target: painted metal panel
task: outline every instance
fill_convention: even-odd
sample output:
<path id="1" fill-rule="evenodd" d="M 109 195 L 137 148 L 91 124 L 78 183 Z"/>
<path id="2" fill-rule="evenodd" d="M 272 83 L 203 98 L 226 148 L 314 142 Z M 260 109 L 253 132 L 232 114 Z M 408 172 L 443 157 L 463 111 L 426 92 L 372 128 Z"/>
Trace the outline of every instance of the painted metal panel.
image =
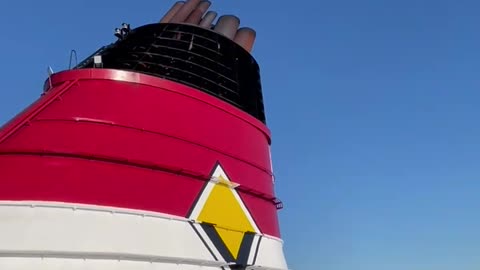
<path id="1" fill-rule="evenodd" d="M 200 230 L 201 225 L 187 219 L 145 211 L 134 211 L 127 209 L 75 204 L 36 202 L 17 202 L 0 201 L 0 208 L 0 258 L 0 269 L 7 269 L 49 269 L 57 269 L 57 267 L 70 267 L 62 269 L 75 269 L 79 267 L 90 269 L 125 269 L 134 265 L 140 269 L 203 269 L 211 267 L 227 266 L 233 262 L 226 261 L 206 233 Z M 282 242 L 271 237 L 258 234 L 247 259 L 250 263 L 263 268 L 278 268 L 281 264 L 283 255 Z M 260 257 L 268 257 L 266 260 Z"/>
<path id="2" fill-rule="evenodd" d="M 39 200 L 95 204 L 161 212 L 185 217 L 199 193 L 204 181 L 208 180 L 215 164 L 220 162 L 233 182 L 239 184 L 238 191 L 263 232 L 275 236 L 279 236 L 278 222 L 276 214 L 269 149 L 269 132 L 263 123 L 234 107 L 207 94 L 180 84 L 145 75 L 121 71 L 92 69 L 62 72 L 51 77 L 53 89 L 48 90 L 39 103 L 26 110 L 19 118 L 19 122 L 5 126 L 0 144 L 0 179 L 0 199 Z"/>

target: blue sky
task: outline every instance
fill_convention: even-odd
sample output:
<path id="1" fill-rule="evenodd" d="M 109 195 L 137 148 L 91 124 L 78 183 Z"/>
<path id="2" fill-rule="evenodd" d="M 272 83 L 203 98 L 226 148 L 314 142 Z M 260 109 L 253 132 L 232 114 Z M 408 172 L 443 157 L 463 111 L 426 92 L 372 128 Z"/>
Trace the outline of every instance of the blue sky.
<path id="1" fill-rule="evenodd" d="M 480 264 L 480 221 L 478 208 L 480 204 L 480 127 L 479 123 L 480 107 L 479 77 L 480 65 L 480 1 L 413 0 L 261 1 L 256 0 L 214 1 L 214 8 L 220 12 L 238 14 L 244 23 L 257 29 L 259 35 L 254 54 L 261 65 L 268 123 L 273 133 L 273 154 L 278 196 L 286 203 L 280 214 L 286 254 L 291 268 L 295 270 L 317 269 L 332 270 L 410 270 L 477 269 Z M 17 0 L 3 3 L 0 8 L 1 38 L 0 46 L 2 83 L 0 94 L 0 123 L 4 122 L 39 97 L 48 64 L 58 71 L 67 67 L 70 49 L 77 49 L 80 59 L 113 40 L 112 29 L 125 20 L 135 26 L 156 21 L 174 1 L 126 1 L 49 1 Z"/>

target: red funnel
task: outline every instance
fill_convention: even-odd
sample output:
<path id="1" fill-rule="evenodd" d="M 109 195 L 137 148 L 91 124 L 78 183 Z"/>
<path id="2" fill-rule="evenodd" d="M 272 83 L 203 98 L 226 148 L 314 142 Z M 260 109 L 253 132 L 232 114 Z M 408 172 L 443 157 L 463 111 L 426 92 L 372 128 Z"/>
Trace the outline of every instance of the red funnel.
<path id="1" fill-rule="evenodd" d="M 88 264 L 99 259 L 109 262 L 156 262 L 158 269 L 173 269 L 167 264 L 218 267 L 233 266 L 237 267 L 258 266 L 275 269 L 285 269 L 277 217 L 278 202 L 274 194 L 270 155 L 270 133 L 265 123 L 258 65 L 246 50 L 220 34 L 197 26 L 177 24 L 154 24 L 141 27 L 126 33 L 119 41 L 101 50 L 96 63 L 91 57 L 74 69 L 55 74 L 47 81 L 44 95 L 0 130 L 0 218 L 13 217 L 10 226 L 0 223 L 1 250 L 10 250 L 12 254 L 22 254 L 31 269 L 54 269 L 52 264 L 33 260 L 41 255 L 67 261 L 78 258 L 85 258 L 83 267 L 94 267 Z M 8 240 L 8 235 L 20 235 L 21 241 Z M 109 265 L 103 269 L 118 269 Z"/>

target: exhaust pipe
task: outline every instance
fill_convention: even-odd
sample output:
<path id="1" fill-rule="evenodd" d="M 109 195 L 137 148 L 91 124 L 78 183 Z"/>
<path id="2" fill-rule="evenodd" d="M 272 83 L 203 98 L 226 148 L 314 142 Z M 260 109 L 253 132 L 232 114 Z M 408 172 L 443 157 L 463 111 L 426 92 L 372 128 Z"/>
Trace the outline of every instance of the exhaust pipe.
<path id="1" fill-rule="evenodd" d="M 175 15 L 171 21 L 169 22 L 174 23 L 183 23 L 199 4 L 200 4 L 201 0 L 188 0 Z"/>
<path id="2" fill-rule="evenodd" d="M 240 28 L 237 32 L 234 39 L 235 42 L 249 52 L 251 52 L 256 38 L 256 32 L 253 28 L 243 27 L 245 28 Z"/>
<path id="3" fill-rule="evenodd" d="M 177 13 L 185 3 L 184 1 L 179 1 L 175 3 L 171 8 L 164 16 L 159 22 L 162 23 L 169 23 L 171 20 Z"/>
<path id="4" fill-rule="evenodd" d="M 213 11 L 208 11 L 203 18 L 200 23 L 200 27 L 206 28 L 210 29 L 212 26 L 213 22 L 217 16 L 218 15 L 217 12 Z"/>
<path id="5" fill-rule="evenodd" d="M 221 34 L 233 40 L 236 34 L 238 28 L 240 24 L 240 19 L 237 17 L 233 15 L 226 15 L 220 17 L 214 29 L 216 32 Z"/>
<path id="6" fill-rule="evenodd" d="M 189 16 L 186 21 L 186 23 L 198 25 L 202 19 L 202 18 L 207 11 L 211 4 L 211 2 L 209 1 L 202 1 L 197 7 Z"/>

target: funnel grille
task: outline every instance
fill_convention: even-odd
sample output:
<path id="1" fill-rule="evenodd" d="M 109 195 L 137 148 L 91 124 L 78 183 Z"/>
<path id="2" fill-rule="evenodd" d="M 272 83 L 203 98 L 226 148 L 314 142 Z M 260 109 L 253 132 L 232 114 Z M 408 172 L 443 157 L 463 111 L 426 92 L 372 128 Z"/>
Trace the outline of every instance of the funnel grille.
<path id="1" fill-rule="evenodd" d="M 164 24 L 160 23 L 147 25 L 132 30 L 126 38 L 118 41 L 108 48 L 101 52 L 103 59 L 103 68 L 109 68 L 133 71 L 155 76 L 184 84 L 213 95 L 247 112 L 261 121 L 265 123 L 265 117 L 260 78 L 259 66 L 250 53 L 230 39 L 213 31 L 196 26 L 184 24 Z M 92 67 L 92 63 L 88 60 L 79 67 Z"/>

